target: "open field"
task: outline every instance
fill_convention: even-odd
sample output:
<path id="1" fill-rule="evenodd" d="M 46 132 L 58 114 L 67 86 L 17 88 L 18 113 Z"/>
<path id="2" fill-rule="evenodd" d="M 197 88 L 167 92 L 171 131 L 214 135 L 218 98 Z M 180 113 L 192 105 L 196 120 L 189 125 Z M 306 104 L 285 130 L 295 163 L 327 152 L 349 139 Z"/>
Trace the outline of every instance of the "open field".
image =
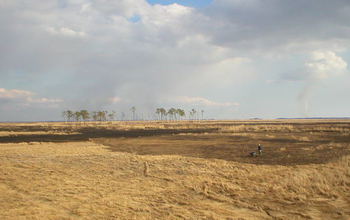
<path id="1" fill-rule="evenodd" d="M 273 120 L 267 121 L 258 120 L 254 121 L 127 122 L 71 124 L 63 123 L 0 123 L 0 219 L 345 219 L 350 219 L 350 120 Z M 249 157 L 250 152 L 255 151 L 258 143 L 264 146 L 263 156 Z"/>

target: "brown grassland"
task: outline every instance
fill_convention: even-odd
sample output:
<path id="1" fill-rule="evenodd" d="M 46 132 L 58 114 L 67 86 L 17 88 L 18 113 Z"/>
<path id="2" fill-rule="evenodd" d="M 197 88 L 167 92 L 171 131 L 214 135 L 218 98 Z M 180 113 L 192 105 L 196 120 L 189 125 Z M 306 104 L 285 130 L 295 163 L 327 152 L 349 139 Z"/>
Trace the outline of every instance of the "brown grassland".
<path id="1" fill-rule="evenodd" d="M 194 121 L 158 122 L 59 123 L 0 123 L 0 219 L 242 219 L 350 219 L 350 120 L 311 120 Z M 256 150 L 259 143 L 264 146 L 263 155 L 250 158 L 249 153 Z"/>

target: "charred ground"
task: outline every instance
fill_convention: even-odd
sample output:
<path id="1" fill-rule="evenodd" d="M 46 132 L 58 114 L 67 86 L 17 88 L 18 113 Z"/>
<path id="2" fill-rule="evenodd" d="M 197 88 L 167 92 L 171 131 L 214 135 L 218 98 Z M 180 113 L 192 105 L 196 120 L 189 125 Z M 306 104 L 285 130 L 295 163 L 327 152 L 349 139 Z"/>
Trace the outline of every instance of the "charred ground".
<path id="1" fill-rule="evenodd" d="M 144 155 L 177 155 L 193 157 L 224 160 L 258 164 L 292 165 L 316 163 L 325 163 L 350 153 L 350 121 L 342 120 L 275 120 L 271 121 L 217 121 L 163 122 L 118 122 L 107 124 L 96 123 L 74 124 L 63 123 L 59 124 L 31 124 L 21 125 L 1 124 L 0 132 L 10 132 L 9 135 L 0 136 L 0 143 L 43 142 L 57 142 L 92 141 L 108 146 L 111 151 L 126 152 Z M 264 148 L 263 155 L 255 158 L 249 157 L 249 153 L 256 150 L 258 144 L 262 144 Z M 34 132 L 43 132 L 38 134 Z"/>

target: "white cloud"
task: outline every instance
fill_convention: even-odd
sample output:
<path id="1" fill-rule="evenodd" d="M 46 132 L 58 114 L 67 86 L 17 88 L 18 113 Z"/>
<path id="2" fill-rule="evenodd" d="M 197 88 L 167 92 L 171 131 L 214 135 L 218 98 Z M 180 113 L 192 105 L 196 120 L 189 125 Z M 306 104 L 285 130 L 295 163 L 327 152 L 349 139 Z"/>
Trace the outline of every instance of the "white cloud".
<path id="1" fill-rule="evenodd" d="M 177 97 L 176 100 L 177 102 L 189 104 L 200 105 L 211 107 L 230 107 L 234 106 L 236 107 L 240 105 L 239 103 L 235 102 L 218 102 L 212 101 L 208 99 L 202 97 L 198 97 L 180 96 L 182 97 Z"/>
<path id="2" fill-rule="evenodd" d="M 5 104 L 18 104 L 22 106 L 27 106 L 31 105 L 44 104 L 48 106 L 51 106 L 60 103 L 64 102 L 63 101 L 62 99 L 55 99 L 35 97 L 35 93 L 34 93 L 30 91 L 13 89 L 14 90 L 9 90 L 2 88 L 0 88 L 0 105 Z"/>
<path id="3" fill-rule="evenodd" d="M 38 104 L 54 104 L 61 103 L 64 101 L 61 99 L 57 99 L 41 98 L 36 98 L 28 97 L 27 100 L 29 103 Z"/>
<path id="4" fill-rule="evenodd" d="M 330 77 L 334 75 L 341 74 L 345 72 L 347 68 L 347 64 L 345 60 L 341 57 L 336 55 L 334 52 L 330 51 L 314 51 L 311 55 L 309 61 L 305 63 L 305 66 L 310 78 L 315 79 L 325 79 Z"/>
<path id="5" fill-rule="evenodd" d="M 166 5 L 156 5 L 151 8 L 151 10 L 145 11 L 145 22 L 151 23 L 156 25 L 158 26 L 177 23 L 177 22 L 182 20 L 181 17 L 191 15 L 193 9 L 177 4 Z"/>
<path id="6" fill-rule="evenodd" d="M 348 65 L 346 61 L 334 51 L 326 50 L 315 50 L 307 54 L 306 58 L 302 58 L 305 60 L 303 63 L 298 63 L 291 68 L 295 68 L 293 70 L 286 68 L 285 72 L 280 79 L 292 82 L 298 82 L 304 81 L 311 82 L 315 82 L 319 80 L 322 80 L 341 75 L 348 72 L 347 69 Z M 272 80 L 270 79 L 265 82 L 272 83 L 277 83 L 282 82 L 279 80 Z"/>
<path id="7" fill-rule="evenodd" d="M 24 98 L 25 99 L 34 95 L 32 92 L 23 90 L 17 90 L 15 89 L 11 90 L 7 90 L 3 88 L 0 88 L 0 99 L 20 99 Z"/>
<path id="8" fill-rule="evenodd" d="M 61 35 L 71 37 L 86 37 L 86 33 L 72 30 L 72 29 L 65 27 L 57 28 L 49 27 L 45 29 L 48 31 L 46 32 L 48 32 L 55 35 Z"/>

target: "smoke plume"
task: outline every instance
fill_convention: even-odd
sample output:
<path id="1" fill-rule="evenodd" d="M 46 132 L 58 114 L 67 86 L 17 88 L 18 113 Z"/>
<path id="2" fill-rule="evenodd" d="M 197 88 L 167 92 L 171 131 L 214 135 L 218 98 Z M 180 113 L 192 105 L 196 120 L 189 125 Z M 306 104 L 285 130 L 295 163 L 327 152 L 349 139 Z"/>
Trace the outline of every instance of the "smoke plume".
<path id="1" fill-rule="evenodd" d="M 335 53 L 331 51 L 315 51 L 311 53 L 308 61 L 305 64 L 305 75 L 304 79 L 306 83 L 304 87 L 301 91 L 298 96 L 299 107 L 304 117 L 308 117 L 310 109 L 310 98 L 314 89 L 320 81 L 329 79 L 330 78 L 345 73 L 347 67 L 347 63 L 343 59 L 343 58 L 339 56 Z"/>

